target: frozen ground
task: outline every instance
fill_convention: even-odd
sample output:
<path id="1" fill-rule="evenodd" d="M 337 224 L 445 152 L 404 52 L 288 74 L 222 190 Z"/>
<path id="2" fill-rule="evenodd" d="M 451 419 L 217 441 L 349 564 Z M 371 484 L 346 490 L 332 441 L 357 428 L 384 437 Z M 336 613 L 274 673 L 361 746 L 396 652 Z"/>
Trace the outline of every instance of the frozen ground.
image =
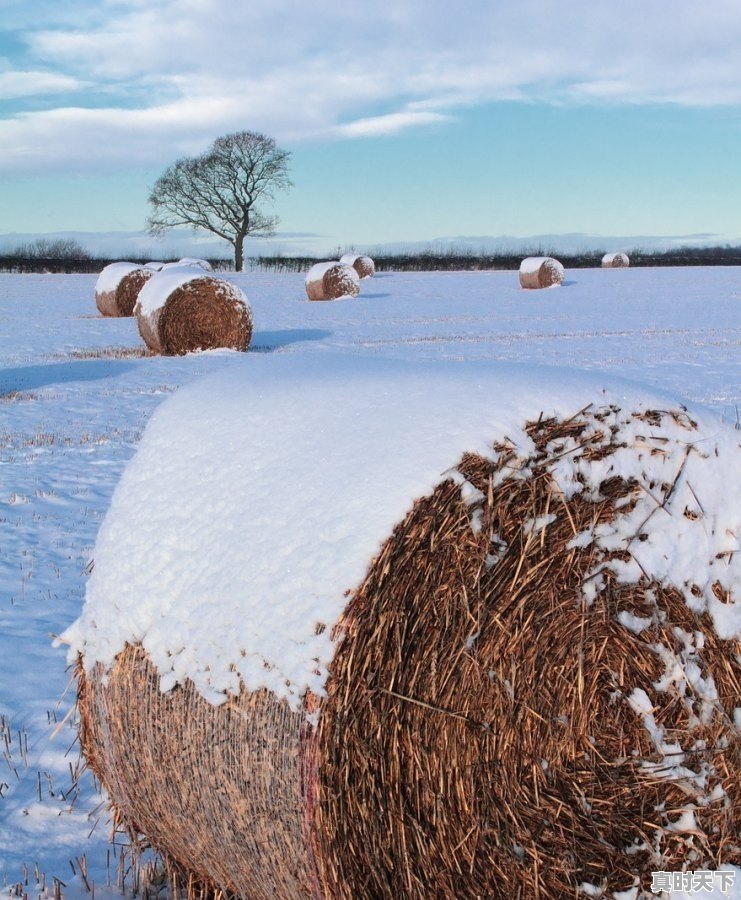
<path id="1" fill-rule="evenodd" d="M 53 876 L 66 883 L 65 897 L 85 888 L 77 872 L 82 857 L 98 892 L 108 876 L 115 882 L 120 853 L 109 848 L 107 817 L 88 775 L 78 778 L 73 719 L 65 720 L 72 703 L 64 651 L 51 649 L 51 639 L 79 615 L 95 536 L 115 485 L 150 415 L 162 398 L 197 376 L 234 364 L 236 354 L 220 351 L 174 359 L 145 356 L 133 319 L 105 320 L 97 316 L 93 296 L 94 276 L 0 276 L 0 754 L 0 875 L 9 885 L 23 880 L 26 865 L 33 894 L 35 864 L 51 886 Z M 303 276 L 252 274 L 233 277 L 250 299 L 255 321 L 253 354 L 364 354 L 401 359 L 496 359 L 538 367 L 549 365 L 620 376 L 712 408 L 733 425 L 741 402 L 741 270 L 731 268 L 683 269 L 584 270 L 568 272 L 564 287 L 536 292 L 519 290 L 516 273 L 383 274 L 363 283 L 359 300 L 323 304 L 304 301 Z"/>

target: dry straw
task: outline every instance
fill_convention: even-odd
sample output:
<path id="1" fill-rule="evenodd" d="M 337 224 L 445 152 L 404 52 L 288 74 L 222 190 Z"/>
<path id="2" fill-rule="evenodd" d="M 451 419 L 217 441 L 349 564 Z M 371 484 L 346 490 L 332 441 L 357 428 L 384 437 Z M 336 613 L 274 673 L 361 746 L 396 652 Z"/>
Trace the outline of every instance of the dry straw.
<path id="1" fill-rule="evenodd" d="M 341 263 L 352 266 L 358 274 L 360 279 L 372 277 L 375 275 L 375 263 L 371 257 L 362 255 L 350 254 L 343 254 L 340 258 Z"/>
<path id="2" fill-rule="evenodd" d="M 603 256 L 601 263 L 602 267 L 613 268 L 620 268 L 629 267 L 630 263 L 628 255 L 619 251 L 618 253 L 608 253 Z"/>
<path id="3" fill-rule="evenodd" d="M 252 335 L 252 318 L 250 309 L 241 291 L 229 282 L 213 276 L 196 276 L 175 288 L 158 308 L 145 311 L 140 304 L 135 308 L 140 335 L 150 350 L 165 355 L 181 355 L 198 350 L 223 348 L 247 351 Z"/>
<path id="4" fill-rule="evenodd" d="M 108 790 L 119 821 L 134 836 L 141 833 L 163 854 L 172 878 L 192 896 L 224 894 L 248 898 L 417 898 L 508 898 L 554 900 L 577 897 L 582 883 L 618 890 L 650 887 L 652 870 L 706 869 L 741 862 L 741 746 L 732 715 L 741 694 L 738 642 L 718 640 L 707 614 L 694 614 L 679 595 L 654 583 L 622 584 L 604 567 L 605 589 L 587 604 L 583 584 L 608 558 L 594 544 L 572 543 L 574 536 L 629 511 L 643 488 L 610 474 L 604 461 L 621 446 L 609 426 L 610 410 L 592 410 L 564 421 L 542 420 L 527 426 L 534 448 L 528 460 L 501 444 L 496 461 L 465 453 L 452 477 L 417 502 L 389 537 L 333 631 L 339 642 L 324 698 L 306 697 L 307 710 L 317 713 L 318 727 L 265 690 L 241 693 L 220 707 L 210 706 L 188 682 L 162 694 L 156 671 L 140 647 L 127 646 L 109 671 L 78 672 L 82 746 L 93 770 Z M 598 492 L 564 497 L 548 467 L 575 446 L 607 472 Z M 659 691 L 668 654 L 687 651 L 682 635 L 696 635 L 695 663 L 702 675 Z M 665 756 L 628 699 L 637 690 L 645 691 L 666 744 L 682 744 L 682 760 Z M 663 447 L 659 425 L 666 415 L 693 427 L 686 417 L 652 410 L 649 416 L 658 454 Z M 688 808 L 694 813 L 695 829 L 671 828 Z M 461 499 L 461 475 L 476 490 L 473 503 Z M 642 631 L 621 624 L 633 615 L 649 623 Z M 630 539 L 610 554 L 630 557 Z M 699 693 L 712 677 L 718 697 Z M 673 485 L 656 485 L 653 490 L 668 497 Z"/>
<path id="5" fill-rule="evenodd" d="M 145 266 L 139 267 L 131 265 L 128 271 L 123 268 L 119 270 L 126 273 L 121 275 L 120 280 L 112 279 L 106 284 L 102 284 L 100 288 L 96 286 L 95 298 L 97 307 L 103 316 L 110 317 L 129 317 L 134 315 L 134 310 L 140 290 L 153 274 L 153 270 Z M 127 264 L 113 264 L 124 268 Z"/>
<path id="6" fill-rule="evenodd" d="M 315 264 L 309 271 L 306 277 L 305 283 L 308 299 L 314 301 L 322 301 L 339 299 L 343 297 L 357 297 L 360 291 L 360 279 L 354 268 L 340 262 L 333 261 Z"/>
<path id="7" fill-rule="evenodd" d="M 540 289 L 562 284 L 565 276 L 564 269 L 559 261 L 550 257 L 529 257 L 522 261 L 519 272 L 520 287 L 530 289 Z"/>

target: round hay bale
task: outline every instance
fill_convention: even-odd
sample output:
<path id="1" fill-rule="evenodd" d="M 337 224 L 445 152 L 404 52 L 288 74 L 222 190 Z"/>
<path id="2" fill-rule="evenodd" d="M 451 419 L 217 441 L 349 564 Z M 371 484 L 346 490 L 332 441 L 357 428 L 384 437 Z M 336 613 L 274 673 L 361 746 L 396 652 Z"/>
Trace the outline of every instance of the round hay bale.
<path id="1" fill-rule="evenodd" d="M 684 482 L 702 469 L 722 480 L 710 437 L 684 411 L 590 406 L 571 416 L 541 417 L 524 426 L 525 443 L 499 439 L 487 453 L 464 452 L 436 487 L 414 503 L 382 544 L 360 584 L 349 586 L 340 617 L 316 624 L 317 641 L 329 636 L 334 645 L 323 688 L 306 690 L 299 708 L 276 690 L 249 688 L 235 675 L 237 687 L 213 706 L 180 669 L 164 678 L 142 647 L 130 642 L 107 665 L 83 660 L 78 667 L 82 746 L 91 767 L 107 789 L 120 819 L 132 834 L 142 833 L 163 856 L 177 881 L 193 889 L 252 898 L 352 898 L 571 897 L 585 884 L 612 890 L 649 889 L 652 870 L 700 869 L 741 862 L 741 736 L 734 716 L 741 680 L 738 632 L 721 639 L 717 625 L 738 610 L 738 564 L 729 576 L 737 539 L 726 541 L 731 557 L 718 560 L 712 540 L 704 584 L 670 582 L 661 572 L 662 541 L 676 533 L 677 547 L 722 525 Z M 282 609 L 271 610 L 283 627 Z"/>
<path id="2" fill-rule="evenodd" d="M 127 262 L 118 262 L 105 267 L 101 272 L 96 283 L 95 294 L 97 308 L 104 317 L 128 317 L 134 315 L 134 309 L 140 290 L 153 273 L 150 268 Z"/>
<path id="3" fill-rule="evenodd" d="M 628 255 L 619 251 L 618 253 L 608 253 L 603 256 L 601 263 L 602 267 L 615 268 L 622 268 L 629 267 L 630 263 Z"/>
<path id="4" fill-rule="evenodd" d="M 208 272 L 213 272 L 213 267 L 207 260 L 198 258 L 184 257 L 179 260 L 175 265 L 186 266 L 192 266 L 200 268 Z"/>
<path id="5" fill-rule="evenodd" d="M 314 301 L 336 300 L 346 297 L 357 297 L 360 291 L 360 279 L 354 268 L 336 261 L 314 264 L 307 274 L 305 283 L 308 299 Z"/>
<path id="6" fill-rule="evenodd" d="M 164 269 L 155 275 L 141 294 L 135 310 L 140 335 L 150 350 L 165 355 L 183 355 L 193 351 L 220 348 L 247 351 L 252 335 L 252 318 L 247 299 L 241 290 L 228 281 L 203 274 L 199 267 L 188 266 Z"/>
<path id="7" fill-rule="evenodd" d="M 373 277 L 375 274 L 375 265 L 373 259 L 368 256 L 357 255 L 351 254 L 343 254 L 340 258 L 341 263 L 352 266 L 358 274 L 360 279 Z"/>
<path id="8" fill-rule="evenodd" d="M 528 289 L 541 289 L 561 285 L 565 276 L 564 268 L 558 260 L 550 257 L 528 257 L 521 262 L 519 273 L 520 287 Z"/>

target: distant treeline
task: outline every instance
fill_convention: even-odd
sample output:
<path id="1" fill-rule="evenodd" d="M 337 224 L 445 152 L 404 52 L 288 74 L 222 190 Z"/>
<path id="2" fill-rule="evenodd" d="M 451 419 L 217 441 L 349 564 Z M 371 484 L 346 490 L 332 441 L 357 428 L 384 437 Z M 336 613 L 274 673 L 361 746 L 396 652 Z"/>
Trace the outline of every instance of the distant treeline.
<path id="1" fill-rule="evenodd" d="M 0 252 L 0 272 L 17 273 L 78 274 L 97 274 L 106 266 L 113 262 L 120 261 L 122 257 L 116 259 L 90 256 L 72 257 L 53 257 L 25 256 L 14 253 L 6 253 Z M 233 262 L 221 259 L 207 259 L 213 268 L 223 270 L 233 268 Z M 127 256 L 126 261 L 143 265 L 151 260 L 151 257 L 135 257 Z M 162 262 L 171 262 L 175 260 L 166 259 Z"/>
<path id="2" fill-rule="evenodd" d="M 518 253 L 485 254 L 448 251 L 440 252 L 429 251 L 373 257 L 377 271 L 450 271 L 517 270 L 524 256 L 555 256 L 567 269 L 599 267 L 605 251 L 592 251 L 573 254 L 563 254 L 548 248 L 539 247 Z M 54 252 L 44 252 L 48 247 L 20 247 L 12 251 L 0 251 L 0 271 L 14 273 L 98 273 L 116 259 L 91 256 L 80 248 L 51 247 Z M 715 247 L 685 247 L 661 251 L 644 251 L 638 248 L 628 251 L 631 267 L 741 265 L 741 246 L 719 246 Z M 245 263 L 250 270 L 298 273 L 305 273 L 313 264 L 331 257 L 288 256 L 260 256 L 246 259 Z M 208 258 L 214 270 L 227 271 L 233 269 L 233 261 L 221 258 Z M 127 257 L 128 261 L 141 264 L 148 262 L 148 257 Z"/>
<path id="3" fill-rule="evenodd" d="M 535 248 L 521 253 L 493 254 L 450 252 L 427 252 L 381 256 L 373 255 L 376 271 L 446 271 L 517 270 L 525 256 L 554 256 L 567 268 L 588 268 L 599 267 L 606 251 L 592 251 L 573 254 L 563 254 L 551 249 Z M 637 249 L 628 252 L 631 266 L 638 267 L 662 266 L 731 265 L 741 265 L 741 246 L 726 247 L 686 247 L 663 251 L 644 251 Z M 260 256 L 248 260 L 251 270 L 303 273 L 321 259 L 313 257 Z"/>

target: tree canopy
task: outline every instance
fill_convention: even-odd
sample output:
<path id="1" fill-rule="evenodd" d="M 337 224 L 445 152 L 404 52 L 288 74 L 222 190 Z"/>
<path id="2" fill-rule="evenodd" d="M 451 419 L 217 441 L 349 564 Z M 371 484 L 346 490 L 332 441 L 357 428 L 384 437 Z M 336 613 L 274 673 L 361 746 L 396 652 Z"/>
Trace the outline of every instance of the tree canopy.
<path id="1" fill-rule="evenodd" d="M 151 234 L 158 234 L 177 226 L 187 226 L 208 231 L 228 241 L 234 249 L 236 271 L 242 271 L 244 258 L 244 239 L 249 235 L 267 236 L 273 234 L 279 218 L 263 211 L 262 204 L 273 200 L 276 192 L 290 188 L 292 184 L 288 176 L 288 164 L 290 153 L 279 148 L 273 138 L 256 132 L 244 131 L 219 137 L 204 154 L 175 161 L 157 180 L 148 199 L 153 208 L 147 224 Z"/>

